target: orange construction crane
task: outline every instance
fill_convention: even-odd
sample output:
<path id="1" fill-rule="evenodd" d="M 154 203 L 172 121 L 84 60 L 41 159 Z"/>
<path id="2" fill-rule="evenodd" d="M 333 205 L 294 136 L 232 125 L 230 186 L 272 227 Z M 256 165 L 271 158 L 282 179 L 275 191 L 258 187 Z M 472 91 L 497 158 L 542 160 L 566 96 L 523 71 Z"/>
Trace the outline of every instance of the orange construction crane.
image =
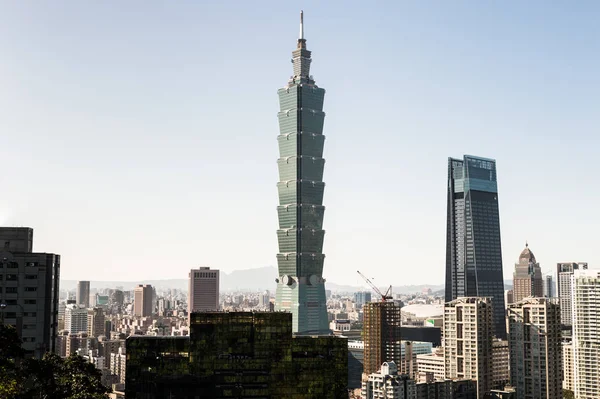
<path id="1" fill-rule="evenodd" d="M 388 300 L 392 300 L 393 298 L 391 295 L 392 288 L 391 284 L 387 290 L 384 295 L 370 280 L 359 271 L 357 269 L 357 272 L 370 286 L 381 298 L 381 302 L 385 302 Z"/>

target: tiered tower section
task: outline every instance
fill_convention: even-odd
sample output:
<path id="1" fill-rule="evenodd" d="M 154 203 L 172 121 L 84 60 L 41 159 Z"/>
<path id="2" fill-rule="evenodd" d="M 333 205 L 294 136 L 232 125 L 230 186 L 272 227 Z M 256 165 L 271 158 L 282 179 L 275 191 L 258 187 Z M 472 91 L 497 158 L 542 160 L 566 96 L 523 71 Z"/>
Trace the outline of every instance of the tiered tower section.
<path id="1" fill-rule="evenodd" d="M 279 252 L 277 256 L 279 276 L 277 280 L 276 310 L 290 311 L 293 316 L 293 332 L 297 334 L 320 334 L 329 333 L 324 282 L 322 275 L 324 259 L 323 248 L 324 231 L 322 227 L 324 214 L 323 197 L 324 190 L 323 175 L 324 164 L 323 153 L 324 140 L 323 129 L 324 118 L 323 105 L 325 90 L 316 86 L 315 82 L 310 74 L 311 52 L 307 50 L 303 30 L 303 16 L 301 12 L 300 36 L 292 58 L 294 74 L 284 88 L 278 90 L 280 109 L 278 115 L 280 131 L 278 138 L 280 158 L 278 159 L 279 177 L 278 189 L 279 199 L 278 213 L 279 223 L 278 236 Z"/>

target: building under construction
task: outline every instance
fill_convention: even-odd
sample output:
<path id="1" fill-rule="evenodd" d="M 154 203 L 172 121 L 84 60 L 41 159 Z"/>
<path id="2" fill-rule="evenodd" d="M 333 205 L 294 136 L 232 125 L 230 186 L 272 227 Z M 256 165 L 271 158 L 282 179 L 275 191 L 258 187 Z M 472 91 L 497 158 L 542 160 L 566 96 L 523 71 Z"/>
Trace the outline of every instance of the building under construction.
<path id="1" fill-rule="evenodd" d="M 367 375 L 378 371 L 383 363 L 392 361 L 397 364 L 401 364 L 401 307 L 393 301 L 384 301 L 367 303 L 363 308 L 364 320 L 363 328 L 364 342 L 364 373 Z"/>

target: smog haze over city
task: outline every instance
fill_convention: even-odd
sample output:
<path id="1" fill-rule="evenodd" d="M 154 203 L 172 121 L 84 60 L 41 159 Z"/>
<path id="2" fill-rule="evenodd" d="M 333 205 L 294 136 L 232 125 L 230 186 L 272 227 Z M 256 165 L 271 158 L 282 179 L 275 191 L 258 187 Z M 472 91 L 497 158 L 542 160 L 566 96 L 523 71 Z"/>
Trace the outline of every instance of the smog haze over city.
<path id="1" fill-rule="evenodd" d="M 337 284 L 364 285 L 354 270 L 363 269 L 379 284 L 443 284 L 445 271 L 448 158 L 471 154 L 496 159 L 504 276 L 509 278 L 527 240 L 546 274 L 557 262 L 582 260 L 599 265 L 596 227 L 600 222 L 597 151 L 599 144 L 599 3 L 591 1 L 568 3 L 535 1 L 521 2 L 272 2 L 20 2 L 4 2 L 0 14 L 0 154 L 5 170 L 1 177 L 0 224 L 35 227 L 35 251 L 60 253 L 62 279 L 127 281 L 186 278 L 190 268 L 206 265 L 228 272 L 277 265 L 277 88 L 284 87 L 292 70 L 289 53 L 295 44 L 299 8 L 305 9 L 305 35 L 314 54 L 311 73 L 325 89 L 325 204 L 324 277 Z"/>

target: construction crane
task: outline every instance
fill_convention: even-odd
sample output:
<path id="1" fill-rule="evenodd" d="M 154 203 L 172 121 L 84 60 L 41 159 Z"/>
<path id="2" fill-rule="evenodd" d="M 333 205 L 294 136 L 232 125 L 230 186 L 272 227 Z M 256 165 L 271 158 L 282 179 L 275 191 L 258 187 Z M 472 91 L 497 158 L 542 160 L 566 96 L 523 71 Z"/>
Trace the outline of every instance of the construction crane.
<path id="1" fill-rule="evenodd" d="M 381 298 L 381 302 L 385 302 L 388 300 L 392 300 L 393 298 L 391 295 L 392 288 L 391 284 L 389 287 L 385 293 L 385 294 L 380 291 L 370 280 L 359 271 L 357 269 L 357 272 L 369 285 Z"/>

